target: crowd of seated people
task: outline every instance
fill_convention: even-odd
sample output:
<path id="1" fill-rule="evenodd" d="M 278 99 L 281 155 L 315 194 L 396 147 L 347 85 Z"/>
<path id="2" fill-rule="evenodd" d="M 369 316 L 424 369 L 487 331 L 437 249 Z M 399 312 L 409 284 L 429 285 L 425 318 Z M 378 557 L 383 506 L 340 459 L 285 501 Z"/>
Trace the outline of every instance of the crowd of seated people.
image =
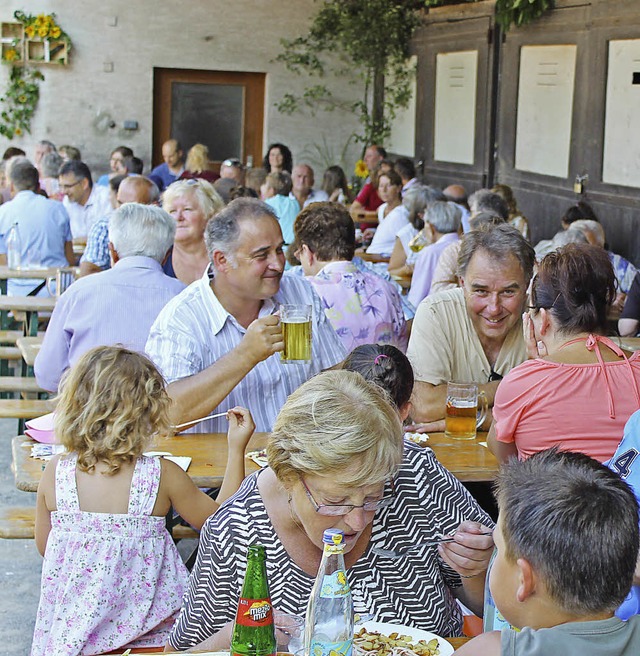
<path id="1" fill-rule="evenodd" d="M 6 264 L 8 231 L 18 222 L 24 261 L 36 254 L 43 266 L 79 265 L 79 279 L 57 301 L 34 368 L 40 387 L 63 396 L 61 431 L 79 427 L 70 393 L 84 390 L 77 372 L 100 379 L 111 358 L 162 383 L 160 392 L 151 384 L 148 429 L 203 421 L 189 431 L 229 434 L 237 443 L 230 457 L 236 459 L 254 429 L 273 433 L 268 449 L 269 467 L 248 478 L 235 497 L 220 510 L 189 488 L 167 488 L 141 454 L 144 435 L 130 436 L 126 458 L 109 456 L 112 443 L 97 453 L 67 435 L 63 440 L 74 456 L 61 458 L 48 467 L 39 501 L 38 545 L 58 579 L 66 540 L 50 519 L 76 495 L 91 501 L 95 472 L 112 471 L 115 488 L 128 491 L 132 476 L 148 476 L 160 507 L 147 499 L 144 514 L 155 524 L 165 506 L 184 495 L 199 506 L 185 513 L 202 531 L 200 555 L 192 579 L 167 555 L 178 580 L 152 626 L 140 622 L 142 636 L 127 628 L 120 643 L 105 626 L 112 614 L 56 635 L 51 592 L 44 589 L 36 636 L 39 653 L 55 653 L 60 644 L 95 630 L 101 649 L 140 645 L 226 649 L 239 581 L 236 575 L 248 544 L 257 538 L 278 552 L 278 581 L 271 590 L 275 605 L 290 613 L 302 613 L 321 553 L 322 508 L 333 504 L 346 509 L 338 519 L 348 535 L 347 570 L 361 611 L 446 635 L 459 635 L 462 624 L 457 600 L 481 614 L 485 579 L 493 547 L 493 522 L 470 493 L 425 450 L 402 442 L 402 430 L 443 432 L 448 381 L 475 383 L 487 401 L 488 446 L 500 462 L 538 457 L 542 468 L 576 469 L 581 462 L 561 462 L 550 448 L 577 451 L 603 463 L 612 458 L 640 402 L 636 356 L 609 339 L 612 311 L 623 309 L 620 330 L 634 335 L 640 324 L 640 276 L 631 263 L 607 249 L 604 231 L 590 207 L 582 202 L 565 213 L 559 235 L 535 247 L 529 242 L 530 226 L 508 185 L 468 192 L 455 182 L 442 190 L 420 179 L 411 159 L 391 160 L 382 146 L 370 145 L 363 155 L 369 174 L 355 200 L 342 167 L 333 164 L 321 175 L 281 143 L 270 144 L 262 167 L 247 169 L 236 156 L 223 160 L 218 175 L 205 146 L 197 143 L 187 152 L 174 138 L 162 144 L 163 163 L 148 172 L 127 145 L 111 151 L 108 173 L 97 178 L 73 147 L 39 141 L 32 162 L 17 148 L 5 153 L 0 210 L 0 264 Z M 411 541 L 429 540 L 435 532 L 455 535 L 455 541 L 424 561 L 425 588 L 402 562 L 373 584 L 367 573 L 381 564 L 371 547 L 390 546 L 408 506 L 436 519 L 411 525 Z M 292 365 L 281 360 L 284 344 L 278 307 L 294 303 L 312 306 L 311 362 Z M 511 518 L 495 530 L 504 568 L 514 560 Z M 242 475 L 235 460 L 223 497 L 239 489 Z M 8 293 L 29 295 L 38 283 L 13 280 Z M 86 501 L 110 517 L 119 505 Z M 71 243 L 87 241 L 78 263 Z M 407 605 L 396 592 L 404 587 L 414 596 Z M 500 504 L 510 495 L 503 481 Z M 69 614 L 76 601 L 55 611 Z M 619 452 L 613 461 L 631 466 Z M 601 476 L 600 464 L 586 467 Z"/>

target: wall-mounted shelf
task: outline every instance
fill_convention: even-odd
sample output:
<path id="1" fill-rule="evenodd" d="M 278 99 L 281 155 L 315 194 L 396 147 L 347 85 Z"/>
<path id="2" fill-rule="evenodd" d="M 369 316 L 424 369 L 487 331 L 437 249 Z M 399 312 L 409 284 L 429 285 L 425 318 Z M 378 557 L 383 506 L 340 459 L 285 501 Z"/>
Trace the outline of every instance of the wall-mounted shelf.
<path id="1" fill-rule="evenodd" d="M 25 37 L 23 24 L 17 22 L 0 22 L 0 43 L 2 50 L 2 59 L 6 60 L 6 53 L 10 50 L 15 50 L 18 54 L 18 59 L 14 60 L 14 64 L 26 64 L 40 65 L 44 64 L 63 65 L 68 65 L 68 42 L 63 39 L 47 39 L 37 38 L 29 39 Z"/>
<path id="2" fill-rule="evenodd" d="M 65 40 L 57 40 L 51 39 L 47 40 L 37 39 L 25 39 L 25 46 L 26 62 L 30 64 L 45 64 L 68 65 L 68 46 Z"/>
<path id="3" fill-rule="evenodd" d="M 22 63 L 24 60 L 24 34 L 23 25 L 18 22 L 0 22 L 0 42 L 2 54 L 2 59 L 6 60 L 6 53 L 11 50 L 15 50 L 19 56 L 13 63 Z"/>

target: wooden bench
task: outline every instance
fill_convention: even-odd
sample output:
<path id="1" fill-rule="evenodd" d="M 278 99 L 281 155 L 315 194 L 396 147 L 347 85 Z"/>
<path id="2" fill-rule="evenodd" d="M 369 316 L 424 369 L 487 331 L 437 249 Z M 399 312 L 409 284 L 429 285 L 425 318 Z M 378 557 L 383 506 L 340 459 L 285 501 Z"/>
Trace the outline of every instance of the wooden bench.
<path id="1" fill-rule="evenodd" d="M 36 379 L 32 377 L 10 376 L 0 376 L 0 392 L 15 392 L 20 394 L 27 393 L 35 393 L 39 394 L 46 393 L 37 383 Z"/>
<path id="2" fill-rule="evenodd" d="M 35 507 L 8 507 L 0 508 L 0 538 L 7 539 L 33 539 L 35 534 Z"/>
<path id="3" fill-rule="evenodd" d="M 52 412 L 55 407 L 55 403 L 49 400 L 31 399 L 0 399 L 0 419 L 10 418 L 17 419 L 32 419 Z"/>

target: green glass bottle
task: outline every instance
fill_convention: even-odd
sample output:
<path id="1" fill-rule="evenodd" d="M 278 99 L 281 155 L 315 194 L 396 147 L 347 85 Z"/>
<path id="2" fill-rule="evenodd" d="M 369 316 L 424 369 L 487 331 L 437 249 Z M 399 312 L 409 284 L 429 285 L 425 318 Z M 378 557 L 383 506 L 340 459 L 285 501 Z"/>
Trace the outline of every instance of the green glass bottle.
<path id="1" fill-rule="evenodd" d="M 273 614 L 266 572 L 266 554 L 264 545 L 253 544 L 249 547 L 246 572 L 241 594 L 238 605 L 231 643 L 231 656 L 274 656 L 276 652 L 276 643 Z"/>

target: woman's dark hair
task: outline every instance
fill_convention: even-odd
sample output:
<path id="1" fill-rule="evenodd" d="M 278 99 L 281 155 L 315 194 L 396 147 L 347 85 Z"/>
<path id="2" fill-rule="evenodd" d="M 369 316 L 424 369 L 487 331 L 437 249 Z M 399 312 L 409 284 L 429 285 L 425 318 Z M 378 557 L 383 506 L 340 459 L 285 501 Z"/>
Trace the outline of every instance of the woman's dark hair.
<path id="1" fill-rule="evenodd" d="M 323 176 L 322 189 L 330 196 L 336 188 L 340 188 L 344 192 L 345 197 L 349 198 L 350 192 L 346 175 L 343 169 L 337 165 L 332 165 L 326 169 Z"/>
<path id="2" fill-rule="evenodd" d="M 539 266 L 538 272 L 533 281 L 531 293 L 532 305 L 537 310 L 544 308 L 550 311 L 557 322 L 561 331 L 567 333 L 590 332 L 600 334 L 606 334 L 608 327 L 607 317 L 609 308 L 616 296 L 616 281 L 613 269 L 607 253 L 602 247 L 585 244 L 573 243 L 563 247 L 545 256 Z"/>
<path id="3" fill-rule="evenodd" d="M 365 344 L 357 347 L 348 355 L 343 364 L 343 369 L 356 372 L 363 376 L 366 380 L 376 383 L 386 391 L 397 408 L 402 408 L 410 399 L 414 384 L 414 373 L 408 358 L 397 348 L 391 345 Z"/>
<path id="4" fill-rule="evenodd" d="M 561 220 L 563 224 L 568 225 L 578 220 L 591 220 L 599 222 L 599 220 L 591 206 L 586 201 L 580 201 L 567 209 L 564 214 Z"/>
<path id="5" fill-rule="evenodd" d="M 378 187 L 380 183 L 380 178 L 387 177 L 392 185 L 398 187 L 402 188 L 402 180 L 399 174 L 395 170 L 391 169 L 391 170 L 378 173 L 377 182 Z"/>
<path id="6" fill-rule="evenodd" d="M 269 157 L 270 151 L 274 148 L 278 148 L 283 156 L 283 169 L 291 173 L 292 173 L 293 162 L 291 150 L 285 145 L 281 143 L 272 143 L 268 148 L 265 156 L 263 160 L 263 167 L 269 174 L 271 171 L 271 167 L 269 163 Z"/>

